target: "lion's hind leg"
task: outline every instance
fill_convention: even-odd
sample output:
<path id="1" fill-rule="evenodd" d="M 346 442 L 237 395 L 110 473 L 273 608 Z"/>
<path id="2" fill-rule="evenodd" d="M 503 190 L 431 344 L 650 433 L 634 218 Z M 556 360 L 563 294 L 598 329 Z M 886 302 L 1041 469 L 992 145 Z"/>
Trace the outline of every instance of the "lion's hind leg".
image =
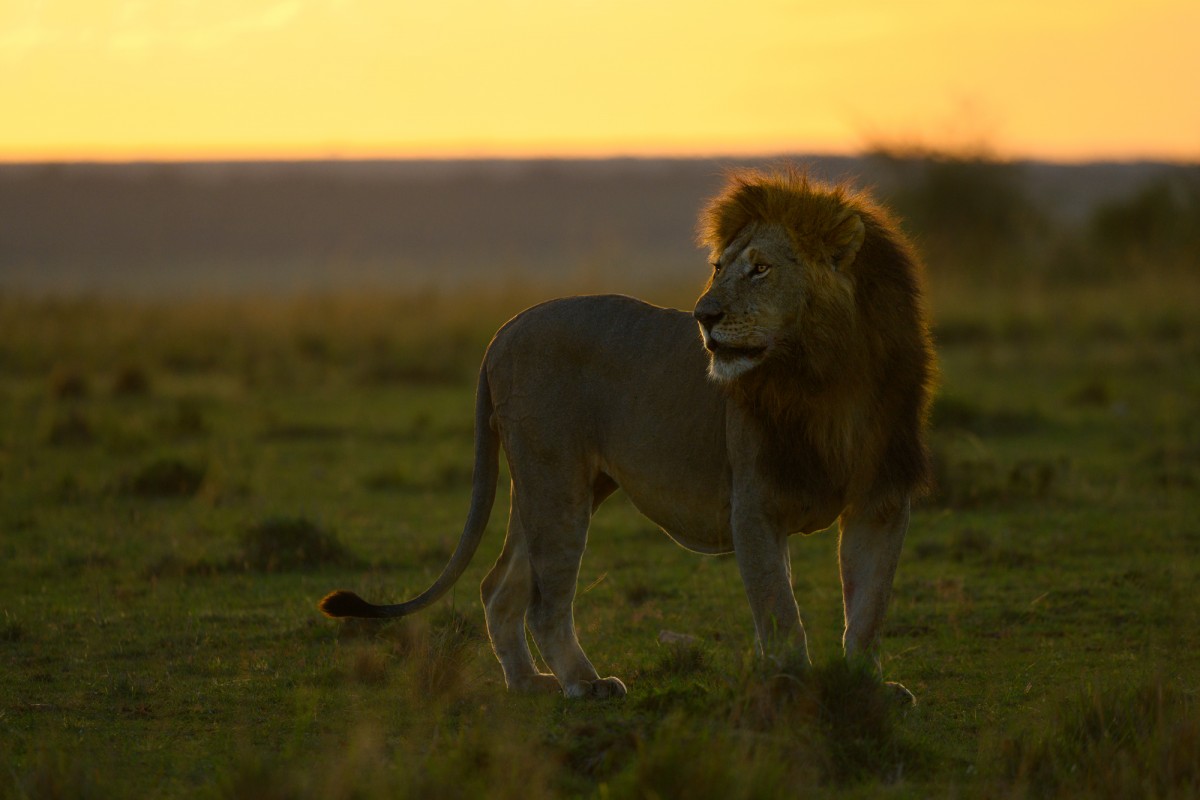
<path id="1" fill-rule="evenodd" d="M 510 511 L 508 528 L 503 549 L 497 561 L 482 583 L 482 594 L 488 631 L 493 649 L 502 667 L 509 691 L 528 692 L 559 692 L 561 687 L 553 674 L 541 673 L 535 665 L 526 637 L 525 619 L 533 596 L 533 584 L 526 537 L 514 504 Z"/>
<path id="2" fill-rule="evenodd" d="M 628 692 L 623 682 L 615 677 L 601 678 L 579 644 L 573 619 L 573 603 L 593 505 L 593 481 L 587 480 L 573 485 L 560 474 L 546 470 L 545 475 L 556 475 L 556 480 L 528 480 L 523 483 L 519 476 L 514 476 L 514 501 L 527 542 L 532 576 L 532 599 L 527 619 L 540 653 L 557 678 L 566 697 L 622 698 Z"/>

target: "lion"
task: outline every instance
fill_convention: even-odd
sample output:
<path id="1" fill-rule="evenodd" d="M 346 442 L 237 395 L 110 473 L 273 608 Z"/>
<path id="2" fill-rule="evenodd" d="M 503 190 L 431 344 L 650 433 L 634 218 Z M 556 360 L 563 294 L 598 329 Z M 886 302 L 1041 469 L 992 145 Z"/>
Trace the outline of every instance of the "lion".
<path id="1" fill-rule="evenodd" d="M 618 487 L 677 544 L 702 554 L 733 554 L 750 603 L 759 654 L 784 666 L 809 664 L 805 633 L 790 580 L 788 536 L 822 531 L 838 521 L 845 657 L 882 677 L 877 653 L 880 629 L 909 521 L 911 500 L 929 489 L 931 469 L 924 434 L 936 367 L 921 291 L 919 258 L 891 216 L 864 193 L 814 180 L 790 167 L 769 173 L 736 172 L 700 215 L 700 241 L 712 251 L 712 274 L 691 314 L 618 295 L 566 297 L 529 308 L 501 327 L 486 350 L 477 384 L 472 495 L 464 531 L 444 571 L 424 593 L 405 603 L 376 606 L 343 589 L 325 596 L 319 608 L 330 617 L 400 617 L 425 608 L 443 596 L 461 575 L 479 545 L 494 502 L 501 447 L 510 466 L 512 499 L 503 551 L 481 585 L 487 629 L 509 691 L 559 690 L 568 697 L 622 697 L 628 689 L 618 677 L 601 677 L 580 646 L 572 617 L 576 586 L 591 515 Z M 526 626 L 550 672 L 540 672 L 527 641 Z"/>

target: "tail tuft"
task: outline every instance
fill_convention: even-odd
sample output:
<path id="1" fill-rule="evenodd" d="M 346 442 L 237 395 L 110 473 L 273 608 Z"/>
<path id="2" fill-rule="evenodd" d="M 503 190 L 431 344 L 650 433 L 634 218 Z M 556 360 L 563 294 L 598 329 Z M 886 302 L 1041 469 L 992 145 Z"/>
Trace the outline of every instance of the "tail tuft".
<path id="1" fill-rule="evenodd" d="M 335 590 L 322 599 L 317 606 L 326 616 L 337 618 L 344 617 L 371 618 L 380 618 L 384 616 L 380 607 L 367 602 L 355 593 L 345 590 Z"/>

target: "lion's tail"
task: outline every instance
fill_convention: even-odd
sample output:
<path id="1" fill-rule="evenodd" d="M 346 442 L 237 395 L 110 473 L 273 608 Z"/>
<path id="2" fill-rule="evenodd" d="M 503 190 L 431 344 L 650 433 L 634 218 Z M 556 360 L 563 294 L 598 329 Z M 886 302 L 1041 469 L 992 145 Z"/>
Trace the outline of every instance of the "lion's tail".
<path id="1" fill-rule="evenodd" d="M 494 502 L 499 471 L 499 436 L 492 424 L 493 408 L 485 361 L 478 380 L 475 415 L 475 450 L 470 510 L 461 536 L 454 553 L 441 574 L 430 587 L 414 599 L 398 604 L 378 605 L 367 602 L 353 592 L 342 590 L 334 591 L 321 600 L 318 607 L 328 617 L 392 618 L 405 616 L 425 608 L 440 599 L 458 580 L 473 557 L 483 536 Z"/>

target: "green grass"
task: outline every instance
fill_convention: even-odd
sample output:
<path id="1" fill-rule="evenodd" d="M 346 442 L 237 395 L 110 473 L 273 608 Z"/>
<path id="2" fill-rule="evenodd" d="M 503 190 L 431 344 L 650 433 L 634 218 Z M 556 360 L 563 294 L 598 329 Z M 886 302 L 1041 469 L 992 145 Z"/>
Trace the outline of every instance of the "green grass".
<path id="1" fill-rule="evenodd" d="M 833 533 L 792 540 L 794 582 L 818 669 L 801 682 L 770 674 L 753 660 L 750 616 L 732 560 L 697 557 L 672 545 L 618 495 L 597 514 L 581 576 L 576 618 L 582 641 L 603 674 L 619 674 L 631 687 L 623 703 L 508 696 L 485 635 L 477 587 L 503 540 L 505 481 L 482 549 L 450 598 L 423 615 L 385 626 L 324 620 L 314 606 L 327 590 L 342 586 L 394 601 L 424 589 L 453 549 L 468 504 L 474 371 L 492 330 L 534 297 L 474 298 L 460 308 L 436 297 L 321 297 L 292 302 L 155 305 L 0 297 L 0 559 L 5 593 L 0 601 L 0 796 L 471 797 L 750 797 L 807 795 L 861 797 L 1190 797 L 1200 793 L 1200 345 L 1200 282 L 1151 276 L 1092 287 L 934 285 L 944 387 L 933 416 L 940 489 L 916 510 L 884 637 L 884 673 L 915 691 L 920 705 L 903 715 L 891 710 L 874 684 L 839 666 L 840 600 Z M 686 290 L 655 299 L 687 304 Z"/>

